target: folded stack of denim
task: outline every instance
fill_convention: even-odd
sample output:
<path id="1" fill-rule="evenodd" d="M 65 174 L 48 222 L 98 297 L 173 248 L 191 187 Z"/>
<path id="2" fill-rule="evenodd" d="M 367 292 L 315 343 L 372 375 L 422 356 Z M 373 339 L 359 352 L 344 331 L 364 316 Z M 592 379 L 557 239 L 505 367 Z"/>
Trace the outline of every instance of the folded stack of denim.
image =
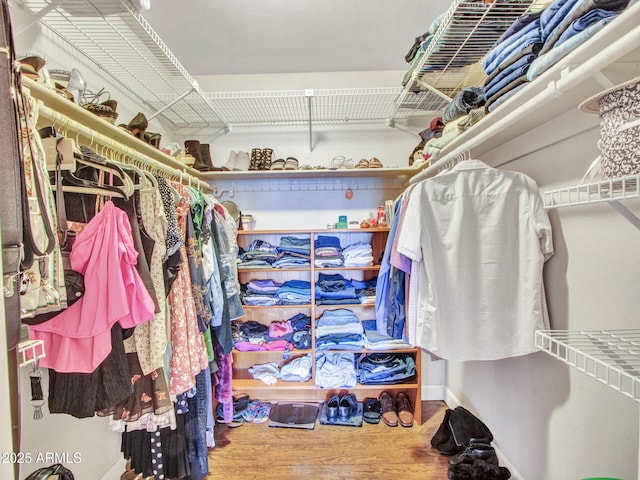
<path id="1" fill-rule="evenodd" d="M 318 350 L 329 350 L 333 349 L 348 350 L 355 350 L 362 349 L 364 345 L 363 335 L 364 331 L 362 325 L 355 314 L 350 310 L 346 309 L 326 310 L 316 322 L 316 327 L 315 331 L 316 339 L 316 346 Z"/>
<path id="2" fill-rule="evenodd" d="M 276 305 L 278 301 L 275 296 L 283 284 L 281 284 L 269 279 L 262 279 L 258 280 L 254 279 L 249 282 L 245 285 L 241 285 L 241 296 L 243 304 L 251 306 L 271 306 Z"/>
<path id="3" fill-rule="evenodd" d="M 268 268 L 272 268 L 272 264 L 277 258 L 278 253 L 276 247 L 265 241 L 261 240 L 255 240 L 247 247 L 246 251 L 240 251 L 238 257 L 238 269 Z"/>
<path id="4" fill-rule="evenodd" d="M 315 296 L 317 305 L 359 304 L 360 300 L 356 292 L 356 289 L 352 282 L 339 274 L 327 274 L 320 272 L 318 280 L 316 284 Z"/>
<path id="5" fill-rule="evenodd" d="M 280 243 L 277 249 L 278 255 L 276 259 L 272 264 L 274 268 L 296 268 L 310 264 L 310 238 L 299 238 L 291 236 L 284 236 L 280 238 Z"/>
<path id="6" fill-rule="evenodd" d="M 557 62 L 600 30 L 623 11 L 629 0 L 556 0 L 542 13 L 541 21 L 544 44 L 540 54 L 527 73 L 527 78 L 531 81 Z"/>
<path id="7" fill-rule="evenodd" d="M 283 283 L 283 284 L 275 295 L 279 305 L 294 305 L 311 304 L 311 286 L 310 282 L 301 280 L 290 280 Z"/>
<path id="8" fill-rule="evenodd" d="M 339 267 L 343 265 L 342 249 L 339 238 L 332 236 L 319 235 L 315 240 L 315 266 L 320 268 L 325 267 Z"/>
<path id="9" fill-rule="evenodd" d="M 363 242 L 357 242 L 345 248 L 342 253 L 345 267 L 360 267 L 369 266 L 373 264 L 372 248 L 370 244 Z"/>
<path id="10" fill-rule="evenodd" d="M 485 98 L 483 89 L 479 87 L 469 87 L 463 89 L 455 95 L 451 101 L 444 110 L 442 116 L 443 123 L 447 124 L 452 121 L 468 114 L 473 109 L 483 106 L 485 102 Z"/>
<path id="11" fill-rule="evenodd" d="M 487 108 L 501 96 L 527 82 L 526 72 L 531 64 L 537 57 L 543 45 L 543 41 L 540 20 L 540 16 L 528 14 L 521 17 L 513 23 L 519 27 L 510 29 L 510 35 L 501 37 L 498 42 L 488 53 L 483 62 L 483 67 L 488 76 L 484 86 L 485 99 Z"/>
<path id="12" fill-rule="evenodd" d="M 366 355 L 359 363 L 358 370 L 358 381 L 362 384 L 391 384 L 402 383 L 415 378 L 416 370 L 415 365 L 415 361 L 412 354 L 406 353 L 374 353 Z"/>
<path id="13" fill-rule="evenodd" d="M 354 353 L 346 353 L 328 352 L 326 353 L 319 353 L 316 358 L 316 371 L 315 384 L 320 387 L 327 388 L 351 388 L 356 386 L 357 378 L 355 367 Z"/>

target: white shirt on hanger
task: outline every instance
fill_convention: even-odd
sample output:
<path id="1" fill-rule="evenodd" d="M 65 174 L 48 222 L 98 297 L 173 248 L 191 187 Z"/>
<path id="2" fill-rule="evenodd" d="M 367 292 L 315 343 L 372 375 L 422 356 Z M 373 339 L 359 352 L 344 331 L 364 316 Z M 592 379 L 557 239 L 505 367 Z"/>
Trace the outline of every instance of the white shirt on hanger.
<path id="1" fill-rule="evenodd" d="M 398 240 L 398 251 L 421 264 L 420 279 L 417 326 L 417 345 L 444 359 L 459 361 L 476 360 L 493 360 L 535 352 L 534 333 L 536 329 L 549 328 L 542 274 L 543 264 L 553 253 L 551 226 L 536 183 L 525 174 L 492 168 L 477 159 L 460 162 L 451 170 L 421 182 L 411 191 L 406 214 Z"/>

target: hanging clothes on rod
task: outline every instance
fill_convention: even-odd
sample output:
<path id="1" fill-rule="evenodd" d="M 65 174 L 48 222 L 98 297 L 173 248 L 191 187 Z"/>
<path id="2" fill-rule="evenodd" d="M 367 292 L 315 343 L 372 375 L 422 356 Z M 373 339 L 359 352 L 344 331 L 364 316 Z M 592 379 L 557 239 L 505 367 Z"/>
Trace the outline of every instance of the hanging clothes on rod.
<path id="1" fill-rule="evenodd" d="M 449 170 L 411 186 L 404 196 L 404 210 L 400 212 L 397 237 L 393 240 L 398 254 L 404 257 L 396 264 L 410 263 L 410 278 L 408 315 L 415 317 L 415 344 L 441 358 L 458 361 L 477 360 L 492 360 L 536 352 L 534 338 L 535 330 L 547 328 L 548 320 L 542 275 L 543 264 L 553 253 L 551 227 L 536 183 L 524 174 L 491 168 L 479 160 L 462 160 Z"/>
<path id="2" fill-rule="evenodd" d="M 53 163 L 57 188 L 50 188 L 51 204 L 63 202 L 70 225 L 85 225 L 77 234 L 70 255 L 71 267 L 85 277 L 85 292 L 71 307 L 60 302 L 58 314 L 29 326 L 30 337 L 43 339 L 48 353 L 43 365 L 49 368 L 48 412 L 68 414 L 77 417 L 110 416 L 123 434 L 123 454 L 136 474 L 157 478 L 204 478 L 208 472 L 207 449 L 214 446 L 212 401 L 214 393 L 226 412 L 233 412 L 231 392 L 231 322 L 244 314 L 239 296 L 239 286 L 235 269 L 237 225 L 227 210 L 212 196 L 213 188 L 187 172 L 163 164 L 86 127 L 45 106 L 33 104 L 32 123 L 28 124 L 34 143 L 34 162 L 46 173 L 45 149 L 36 129 L 38 119 L 54 132 L 56 145 L 60 135 L 77 142 L 72 161 L 65 163 L 66 183 L 63 178 L 59 151 Z M 51 209 L 53 224 L 57 224 L 55 207 Z M 56 240 L 54 252 L 60 253 L 60 245 Z"/>

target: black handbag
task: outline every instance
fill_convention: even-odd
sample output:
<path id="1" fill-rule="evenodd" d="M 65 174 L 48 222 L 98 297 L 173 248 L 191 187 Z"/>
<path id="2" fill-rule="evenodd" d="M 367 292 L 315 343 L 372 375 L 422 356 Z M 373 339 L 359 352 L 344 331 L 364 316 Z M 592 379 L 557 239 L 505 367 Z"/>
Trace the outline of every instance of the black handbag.
<path id="1" fill-rule="evenodd" d="M 471 439 L 487 444 L 493 442 L 493 435 L 487 426 L 480 420 L 462 406 L 458 406 L 453 410 L 447 408 L 443 421 L 431 440 L 432 447 L 437 448 L 442 454 L 449 455 L 453 455 L 462 451 L 465 445 L 469 444 Z"/>
<path id="2" fill-rule="evenodd" d="M 39 469 L 30 474 L 25 480 L 49 480 L 47 479 L 56 480 L 74 480 L 74 476 L 72 472 L 61 464 L 55 464 L 50 466 Z"/>

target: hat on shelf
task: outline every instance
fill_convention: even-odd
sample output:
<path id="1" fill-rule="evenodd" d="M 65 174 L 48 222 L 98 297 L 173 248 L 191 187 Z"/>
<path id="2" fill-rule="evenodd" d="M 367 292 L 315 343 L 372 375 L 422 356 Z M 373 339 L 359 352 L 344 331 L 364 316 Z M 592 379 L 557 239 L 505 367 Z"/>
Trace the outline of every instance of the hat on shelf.
<path id="1" fill-rule="evenodd" d="M 600 108 L 601 100 L 608 95 L 622 90 L 630 86 L 640 83 L 640 76 L 619 84 L 608 89 L 602 91 L 583 101 L 578 108 L 585 113 L 596 114 L 600 114 Z"/>

